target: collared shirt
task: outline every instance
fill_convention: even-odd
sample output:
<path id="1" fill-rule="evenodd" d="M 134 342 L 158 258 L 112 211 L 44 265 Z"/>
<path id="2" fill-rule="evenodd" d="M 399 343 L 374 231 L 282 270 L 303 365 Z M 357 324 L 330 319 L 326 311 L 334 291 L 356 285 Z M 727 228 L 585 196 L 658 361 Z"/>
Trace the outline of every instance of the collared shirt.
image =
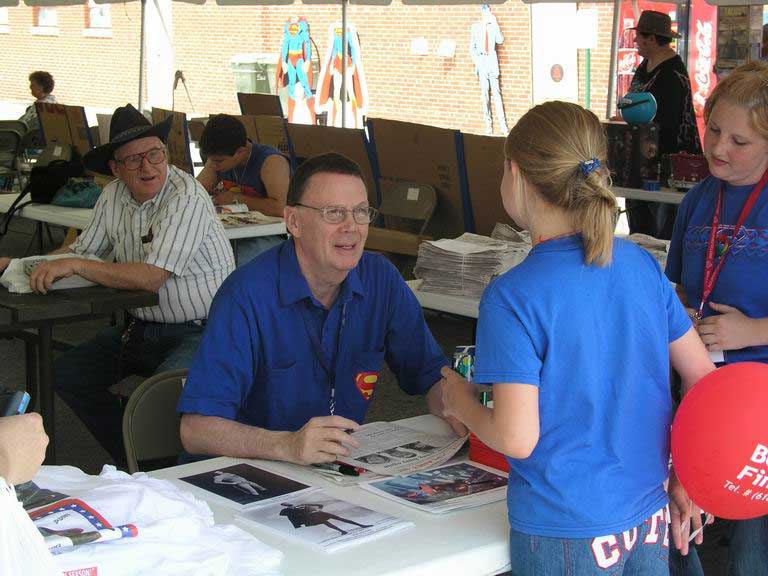
<path id="1" fill-rule="evenodd" d="M 206 191 L 193 177 L 173 166 L 169 166 L 167 179 L 160 192 L 152 199 L 140 204 L 135 201 L 125 183 L 115 179 L 105 187 L 95 207 L 92 220 L 70 249 L 77 254 L 93 254 L 105 260 L 112 252 L 117 263 L 143 262 L 166 270 L 172 274 L 159 289 L 159 305 L 132 310 L 132 314 L 145 321 L 169 323 L 182 323 L 206 318 L 214 295 L 223 281 L 234 270 L 234 259 L 231 247 Z"/>
<path id="2" fill-rule="evenodd" d="M 24 114 L 19 119 L 25 122 L 30 130 L 36 130 L 40 129 L 40 125 L 35 104 L 34 102 L 26 109 Z M 35 102 L 50 103 L 57 103 L 56 99 L 52 94 L 48 94 L 43 98 Z"/>
<path id="3" fill-rule="evenodd" d="M 335 413 L 362 423 L 375 390 L 384 359 L 397 377 L 401 388 L 409 394 L 425 393 L 440 377 L 440 368 L 449 364 L 426 325 L 419 304 L 395 268 L 383 256 L 364 253 L 357 267 L 349 272 L 333 305 L 326 312 L 314 297 L 299 267 L 293 241 L 288 240 L 235 271 L 223 284 L 213 303 L 207 327 L 178 406 L 179 412 L 221 417 L 272 430 L 297 430 L 313 417 L 330 415 L 331 381 L 335 382 Z"/>

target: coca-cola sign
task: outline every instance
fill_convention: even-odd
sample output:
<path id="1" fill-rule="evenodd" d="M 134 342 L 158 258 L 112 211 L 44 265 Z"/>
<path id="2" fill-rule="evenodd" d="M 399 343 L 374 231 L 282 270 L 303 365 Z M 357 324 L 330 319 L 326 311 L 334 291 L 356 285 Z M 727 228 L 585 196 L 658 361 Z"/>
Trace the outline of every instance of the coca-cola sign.
<path id="1" fill-rule="evenodd" d="M 716 22 L 717 8 L 708 4 L 703 0 L 697 0 L 691 3 L 691 31 L 689 44 L 688 67 L 693 98 L 693 103 L 700 135 L 704 135 L 704 125 L 703 114 L 704 106 L 716 83 L 716 78 L 713 71 L 713 66 L 716 60 Z"/>

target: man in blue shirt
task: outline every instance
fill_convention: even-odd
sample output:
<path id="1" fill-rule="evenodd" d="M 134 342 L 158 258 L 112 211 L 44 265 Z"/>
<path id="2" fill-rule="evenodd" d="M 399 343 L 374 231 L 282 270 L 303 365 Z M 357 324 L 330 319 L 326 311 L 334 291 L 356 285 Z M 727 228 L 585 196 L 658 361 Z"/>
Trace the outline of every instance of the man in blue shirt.
<path id="1" fill-rule="evenodd" d="M 304 464 L 333 461 L 358 445 L 351 433 L 362 422 L 375 391 L 382 362 L 386 360 L 403 390 L 411 394 L 425 394 L 430 412 L 442 416 L 440 369 L 448 363 L 425 324 L 418 302 L 394 267 L 384 257 L 363 252 L 369 224 L 377 213 L 370 205 L 360 167 L 338 154 L 328 154 L 305 161 L 291 180 L 284 215 L 292 239 L 266 252 L 228 277 L 215 299 L 207 328 L 178 406 L 183 444 L 188 453 L 285 460 Z M 464 427 L 454 422 L 460 433 Z"/>

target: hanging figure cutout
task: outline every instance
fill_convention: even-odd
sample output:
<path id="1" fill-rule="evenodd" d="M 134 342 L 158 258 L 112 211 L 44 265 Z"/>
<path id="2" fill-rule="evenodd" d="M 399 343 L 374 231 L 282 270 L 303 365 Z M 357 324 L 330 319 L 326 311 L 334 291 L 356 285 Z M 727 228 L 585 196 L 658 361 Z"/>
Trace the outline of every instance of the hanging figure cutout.
<path id="1" fill-rule="evenodd" d="M 509 131 L 506 123 L 499 83 L 499 65 L 495 45 L 504 43 L 504 38 L 496 18 L 491 11 L 489 5 L 485 4 L 481 8 L 481 20 L 472 24 L 471 31 L 470 54 L 479 80 L 485 125 L 485 131 L 488 135 L 493 133 L 493 128 L 489 90 L 492 95 L 497 117 L 497 127 L 502 134 L 506 135 Z"/>
<path id="2" fill-rule="evenodd" d="M 276 83 L 278 94 L 281 87 L 287 88 L 288 96 L 288 121 L 293 123 L 314 124 L 315 120 L 312 86 L 312 52 L 309 25 L 305 17 L 299 17 L 293 16 L 285 23 L 281 49 L 281 55 L 276 72 Z"/>
<path id="3" fill-rule="evenodd" d="M 327 125 L 342 127 L 342 102 L 346 106 L 345 115 L 346 127 L 363 128 L 364 116 L 367 112 L 368 96 L 361 56 L 358 34 L 353 24 L 347 24 L 346 49 L 342 49 L 342 25 L 338 22 L 329 26 L 328 50 L 321 69 L 315 108 L 318 114 L 327 112 Z M 345 88 L 346 94 L 342 95 L 342 54 L 346 55 L 346 77 Z"/>

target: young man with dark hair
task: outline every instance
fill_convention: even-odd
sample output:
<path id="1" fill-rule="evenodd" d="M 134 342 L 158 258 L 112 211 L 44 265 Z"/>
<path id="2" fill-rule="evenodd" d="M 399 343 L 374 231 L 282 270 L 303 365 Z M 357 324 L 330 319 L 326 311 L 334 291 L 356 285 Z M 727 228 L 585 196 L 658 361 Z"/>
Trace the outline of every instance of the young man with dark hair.
<path id="1" fill-rule="evenodd" d="M 277 149 L 252 142 L 247 137 L 245 127 L 237 118 L 224 114 L 211 116 L 205 127 L 199 143 L 201 154 L 205 160 L 205 166 L 197 178 L 212 196 L 215 205 L 241 203 L 247 205 L 249 210 L 258 211 L 270 216 L 282 216 L 290 177 L 290 166 L 287 159 Z M 242 265 L 260 253 L 284 240 L 284 236 L 267 236 L 240 240 L 237 244 L 236 253 L 238 265 Z"/>
<path id="2" fill-rule="evenodd" d="M 410 394 L 425 394 L 430 412 L 442 416 L 441 368 L 449 364 L 427 327 L 420 306 L 398 271 L 382 256 L 363 252 L 369 224 L 377 213 L 370 205 L 360 169 L 351 161 L 336 154 L 326 154 L 309 160 L 298 168 L 291 185 L 284 214 L 291 238 L 233 273 L 217 293 L 208 326 L 180 399 L 181 437 L 187 453 L 281 460 L 304 464 L 334 461 L 358 444 L 351 433 L 363 420 L 373 397 L 381 366 L 385 359 L 403 390 Z M 454 422 L 457 431 L 462 432 L 464 427 Z"/>

